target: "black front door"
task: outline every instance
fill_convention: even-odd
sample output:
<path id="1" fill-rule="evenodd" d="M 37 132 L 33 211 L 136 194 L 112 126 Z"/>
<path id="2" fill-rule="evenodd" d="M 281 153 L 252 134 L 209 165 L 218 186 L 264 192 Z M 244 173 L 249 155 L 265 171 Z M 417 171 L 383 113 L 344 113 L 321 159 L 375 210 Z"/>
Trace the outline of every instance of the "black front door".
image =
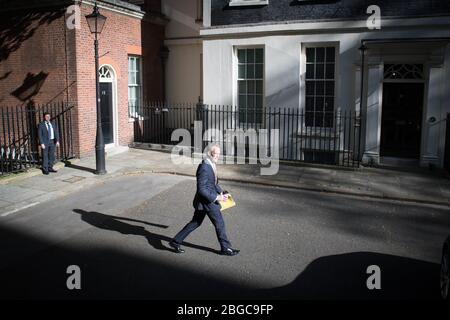
<path id="1" fill-rule="evenodd" d="M 421 83 L 384 83 L 383 88 L 383 99 L 382 114 L 380 155 L 382 156 L 419 159 L 420 154 L 422 116 L 424 92 L 424 85 Z"/>
<path id="2" fill-rule="evenodd" d="M 100 92 L 101 118 L 102 130 L 105 144 L 114 143 L 113 136 L 113 125 L 112 102 L 112 83 L 100 83 Z"/>

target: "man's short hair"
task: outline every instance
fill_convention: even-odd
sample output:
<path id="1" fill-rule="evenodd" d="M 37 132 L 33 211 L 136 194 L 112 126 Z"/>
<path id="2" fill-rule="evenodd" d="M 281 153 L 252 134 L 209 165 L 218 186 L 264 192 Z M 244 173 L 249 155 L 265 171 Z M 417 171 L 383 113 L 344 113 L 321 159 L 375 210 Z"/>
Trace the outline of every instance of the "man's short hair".
<path id="1" fill-rule="evenodd" d="M 44 114 L 44 118 L 46 115 L 51 115 L 49 112 L 45 112 Z"/>

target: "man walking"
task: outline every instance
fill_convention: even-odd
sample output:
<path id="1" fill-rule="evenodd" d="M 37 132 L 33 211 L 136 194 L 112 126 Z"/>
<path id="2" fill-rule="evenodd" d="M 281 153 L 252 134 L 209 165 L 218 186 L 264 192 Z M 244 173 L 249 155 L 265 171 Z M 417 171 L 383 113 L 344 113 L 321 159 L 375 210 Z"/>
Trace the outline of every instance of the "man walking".
<path id="1" fill-rule="evenodd" d="M 193 218 L 172 240 L 169 244 L 177 253 L 183 253 L 184 251 L 181 247 L 182 242 L 189 234 L 200 226 L 207 214 L 215 228 L 216 233 L 221 249 L 220 254 L 230 256 L 238 255 L 239 250 L 233 249 L 230 242 L 227 237 L 225 229 L 225 224 L 220 209 L 220 205 L 217 201 L 226 201 L 228 197 L 222 190 L 218 183 L 216 165 L 220 155 L 220 147 L 217 145 L 213 145 L 208 148 L 207 156 L 198 167 L 196 175 L 197 181 L 197 188 L 193 203 L 195 211 Z"/>
<path id="2" fill-rule="evenodd" d="M 55 123 L 50 121 L 50 114 L 45 112 L 44 117 L 44 121 L 41 122 L 38 127 L 38 137 L 39 141 L 42 151 L 42 162 L 43 174 L 47 175 L 51 172 L 58 172 L 52 168 L 55 160 L 55 147 L 59 147 L 59 133 L 57 127 Z"/>

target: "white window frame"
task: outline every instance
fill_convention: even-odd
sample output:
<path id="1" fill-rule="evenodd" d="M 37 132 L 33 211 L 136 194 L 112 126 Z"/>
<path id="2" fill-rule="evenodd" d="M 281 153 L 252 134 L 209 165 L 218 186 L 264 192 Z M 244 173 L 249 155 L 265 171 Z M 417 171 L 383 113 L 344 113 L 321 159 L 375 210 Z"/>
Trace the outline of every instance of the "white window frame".
<path id="1" fill-rule="evenodd" d="M 128 115 L 129 119 L 136 119 L 136 118 L 140 119 L 141 118 L 138 113 L 139 112 L 133 112 L 135 113 L 130 112 L 130 92 L 129 94 L 130 87 L 137 87 L 139 91 L 139 99 L 138 103 L 142 106 L 143 102 L 143 87 L 142 78 L 143 80 L 142 73 L 142 56 L 134 55 L 128 55 L 127 59 L 128 73 Z M 138 70 L 133 71 L 137 73 L 137 75 L 136 79 L 138 79 L 140 83 L 130 84 L 130 75 L 129 64 L 130 58 L 132 58 L 136 59 L 137 63 Z"/>
<path id="2" fill-rule="evenodd" d="M 239 113 L 239 89 L 238 85 L 239 77 L 238 65 L 239 67 L 238 56 L 238 50 L 243 49 L 263 49 L 263 71 L 262 82 L 263 80 L 262 89 L 262 103 L 261 110 L 264 111 L 265 107 L 265 92 L 266 78 L 265 74 L 266 64 L 266 50 L 265 45 L 249 45 L 245 46 L 233 46 L 233 75 L 234 73 L 233 80 L 233 105 L 235 106 L 234 111 Z M 255 123 L 256 127 L 260 127 L 264 126 L 265 122 L 262 116 L 262 123 Z M 245 127 L 251 124 L 250 122 L 249 124 L 242 122 L 242 124 L 239 120 L 239 114 L 238 116 L 238 121 L 240 126 Z"/>
<path id="3" fill-rule="evenodd" d="M 306 127 L 306 68 L 307 64 L 306 59 L 306 49 L 309 48 L 335 47 L 335 58 L 334 65 L 335 63 L 334 78 L 334 99 L 333 101 L 334 105 L 333 112 L 341 111 L 338 105 L 339 97 L 338 87 L 339 75 L 339 70 L 340 42 L 307 42 L 301 44 L 300 79 L 300 110 L 304 115 L 302 127 L 305 132 L 312 130 L 317 134 L 330 135 L 330 129 L 333 133 L 337 124 L 335 120 L 337 119 L 333 118 L 333 127 L 310 126 Z"/>
<path id="4" fill-rule="evenodd" d="M 244 6 L 261 5 L 267 5 L 269 4 L 269 0 L 230 0 L 229 5 L 230 6 Z"/>

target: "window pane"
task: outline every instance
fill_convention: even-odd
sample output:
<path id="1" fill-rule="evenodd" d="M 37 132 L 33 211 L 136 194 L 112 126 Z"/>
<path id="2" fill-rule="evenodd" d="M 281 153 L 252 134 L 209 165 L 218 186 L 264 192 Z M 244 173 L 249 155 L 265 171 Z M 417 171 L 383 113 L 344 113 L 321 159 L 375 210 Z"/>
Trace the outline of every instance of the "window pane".
<path id="1" fill-rule="evenodd" d="M 325 111 L 332 112 L 334 111 L 334 98 L 330 97 L 327 97 L 325 100 Z"/>
<path id="2" fill-rule="evenodd" d="M 246 107 L 247 103 L 246 95 L 239 95 L 238 102 L 238 107 L 241 109 Z"/>
<path id="3" fill-rule="evenodd" d="M 324 97 L 316 97 L 315 102 L 315 110 L 318 111 L 323 111 L 324 105 Z"/>
<path id="4" fill-rule="evenodd" d="M 246 50 L 244 49 L 239 49 L 238 52 L 238 62 L 241 63 L 246 63 Z"/>
<path id="5" fill-rule="evenodd" d="M 334 96 L 334 89 L 335 85 L 334 81 L 325 81 L 326 85 L 325 94 L 328 96 Z"/>
<path id="6" fill-rule="evenodd" d="M 324 73 L 324 64 L 317 64 L 316 67 L 316 79 L 324 79 L 325 74 Z"/>
<path id="7" fill-rule="evenodd" d="M 312 127 L 314 123 L 314 113 L 312 112 L 306 112 L 305 115 L 305 125 L 309 127 Z"/>
<path id="8" fill-rule="evenodd" d="M 136 88 L 134 87 L 130 87 L 129 90 L 129 99 L 133 101 L 137 100 L 136 99 Z"/>
<path id="9" fill-rule="evenodd" d="M 247 71 L 246 78 L 249 79 L 254 79 L 255 77 L 254 69 L 254 65 L 247 65 Z"/>
<path id="10" fill-rule="evenodd" d="M 247 92 L 247 84 L 245 80 L 242 80 L 238 81 L 238 90 L 239 94 L 246 94 Z"/>
<path id="11" fill-rule="evenodd" d="M 135 75 L 136 79 L 136 85 L 140 85 L 140 81 L 141 83 L 140 79 L 140 75 L 137 71 Z"/>
<path id="12" fill-rule="evenodd" d="M 334 116 L 333 113 L 325 113 L 325 121 L 324 126 L 330 128 L 328 127 L 333 127 L 333 120 Z"/>
<path id="13" fill-rule="evenodd" d="M 247 49 L 247 63 L 254 63 L 255 61 L 255 50 L 253 49 Z"/>
<path id="14" fill-rule="evenodd" d="M 263 96 L 261 95 L 257 95 L 255 96 L 256 98 L 255 103 L 255 107 L 259 109 L 257 110 L 262 110 L 263 106 Z"/>
<path id="15" fill-rule="evenodd" d="M 323 116 L 324 116 L 323 112 L 315 112 L 315 120 L 314 122 L 316 127 L 323 127 Z"/>
<path id="16" fill-rule="evenodd" d="M 326 50 L 326 61 L 329 62 L 334 62 L 335 60 L 335 47 L 327 47 Z"/>
<path id="17" fill-rule="evenodd" d="M 245 71 L 245 64 L 239 64 L 238 69 L 238 77 L 241 79 L 245 79 L 246 76 Z"/>
<path id="18" fill-rule="evenodd" d="M 255 81 L 251 80 L 252 81 L 247 81 L 248 87 L 248 94 L 254 94 L 255 92 Z"/>
<path id="19" fill-rule="evenodd" d="M 263 49 L 256 49 L 255 52 L 255 62 L 258 63 L 262 63 L 264 62 L 264 58 L 263 53 L 264 53 Z"/>
<path id="20" fill-rule="evenodd" d="M 324 62 L 325 60 L 325 48 L 321 47 L 323 48 L 316 48 L 316 62 L 321 63 L 319 62 Z"/>
<path id="21" fill-rule="evenodd" d="M 315 65 L 313 64 L 307 64 L 306 67 L 306 79 L 314 79 L 315 75 L 314 68 L 315 70 Z"/>
<path id="22" fill-rule="evenodd" d="M 261 80 L 257 80 L 256 83 L 256 93 L 259 94 L 263 94 L 263 81 Z"/>
<path id="23" fill-rule="evenodd" d="M 315 48 L 307 48 L 306 51 L 306 56 L 307 62 L 315 62 Z"/>
<path id="24" fill-rule="evenodd" d="M 136 84 L 136 74 L 133 72 L 131 72 L 129 80 L 129 84 L 134 85 Z"/>
<path id="25" fill-rule="evenodd" d="M 255 67 L 255 78 L 260 79 L 264 78 L 263 77 L 263 64 L 256 64 Z"/>
<path id="26" fill-rule="evenodd" d="M 324 94 L 324 92 L 325 82 L 323 81 L 316 81 L 316 95 L 321 96 L 325 95 Z"/>
<path id="27" fill-rule="evenodd" d="M 335 73 L 335 65 L 333 64 L 328 63 L 327 65 L 326 63 L 326 79 L 334 79 Z"/>
<path id="28" fill-rule="evenodd" d="M 313 111 L 314 109 L 314 97 L 306 97 L 306 111 Z"/>
<path id="29" fill-rule="evenodd" d="M 250 110 L 249 111 L 253 112 L 253 110 L 255 106 L 254 103 L 255 105 L 255 96 L 253 95 L 248 95 L 247 100 L 247 106 Z"/>
<path id="30" fill-rule="evenodd" d="M 313 81 L 307 81 L 306 84 L 306 95 L 314 95 L 315 93 L 315 82 Z"/>
<path id="31" fill-rule="evenodd" d="M 256 119 L 255 119 L 257 123 L 262 123 L 263 115 L 262 116 L 263 103 L 263 99 L 262 95 L 257 95 L 256 98 L 255 104 L 255 108 L 257 108 L 256 113 Z"/>

